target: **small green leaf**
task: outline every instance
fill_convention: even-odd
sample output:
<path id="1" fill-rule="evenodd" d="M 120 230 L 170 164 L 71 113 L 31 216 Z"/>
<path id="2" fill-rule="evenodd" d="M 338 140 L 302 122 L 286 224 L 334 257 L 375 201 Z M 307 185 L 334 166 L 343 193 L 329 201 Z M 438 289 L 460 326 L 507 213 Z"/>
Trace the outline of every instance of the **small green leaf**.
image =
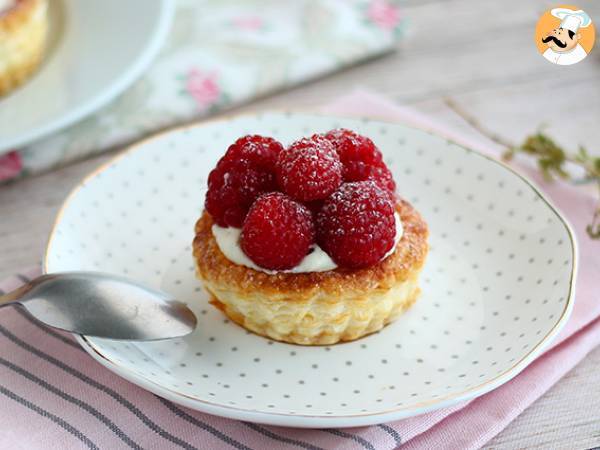
<path id="1" fill-rule="evenodd" d="M 537 132 L 526 137 L 520 146 L 515 146 L 503 137 L 497 135 L 480 125 L 476 117 L 463 110 L 451 99 L 446 99 L 446 103 L 461 117 L 483 135 L 504 147 L 502 158 L 507 161 L 511 160 L 516 153 L 523 153 L 531 156 L 535 160 L 544 180 L 551 181 L 557 178 L 567 179 L 574 184 L 596 183 L 600 196 L 600 157 L 594 157 L 589 154 L 586 148 L 579 146 L 577 151 L 568 153 L 545 133 L 545 124 L 540 125 Z M 590 224 L 585 228 L 591 239 L 600 239 L 600 199 L 599 205 L 594 212 Z M 565 167 L 568 162 L 577 165 L 586 173 L 583 178 L 573 179 Z"/>

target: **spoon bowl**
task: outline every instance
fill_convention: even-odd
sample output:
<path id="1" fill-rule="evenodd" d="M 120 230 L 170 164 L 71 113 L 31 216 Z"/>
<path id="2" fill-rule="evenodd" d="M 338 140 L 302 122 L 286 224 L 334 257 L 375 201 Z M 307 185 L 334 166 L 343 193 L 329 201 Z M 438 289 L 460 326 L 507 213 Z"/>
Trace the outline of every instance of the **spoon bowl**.
<path id="1" fill-rule="evenodd" d="M 94 272 L 67 272 L 44 275 L 29 282 L 15 291 L 0 297 L 0 306 L 18 303 L 36 319 L 50 326 L 77 334 L 119 340 L 137 340 L 144 341 L 165 339 L 179 337 L 189 334 L 195 329 L 197 321 L 192 311 L 183 303 L 160 291 L 152 289 L 122 277 Z"/>

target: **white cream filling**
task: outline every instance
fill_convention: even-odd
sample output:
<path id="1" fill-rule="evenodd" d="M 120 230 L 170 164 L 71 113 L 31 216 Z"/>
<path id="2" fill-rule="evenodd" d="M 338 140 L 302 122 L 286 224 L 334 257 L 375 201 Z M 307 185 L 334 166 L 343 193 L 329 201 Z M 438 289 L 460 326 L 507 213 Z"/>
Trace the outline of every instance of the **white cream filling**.
<path id="1" fill-rule="evenodd" d="M 273 271 L 260 267 L 250 260 L 240 247 L 240 239 L 241 229 L 230 227 L 222 227 L 214 223 L 212 227 L 212 232 L 221 251 L 231 262 L 240 265 L 270 274 L 281 273 L 295 273 L 322 272 L 332 270 L 338 267 L 336 263 L 317 245 L 314 246 L 312 250 L 298 265 L 291 269 L 280 271 Z M 403 227 L 399 215 L 395 212 L 395 217 L 396 233 L 393 247 L 390 250 L 382 259 L 383 260 L 393 253 L 403 234 Z"/>

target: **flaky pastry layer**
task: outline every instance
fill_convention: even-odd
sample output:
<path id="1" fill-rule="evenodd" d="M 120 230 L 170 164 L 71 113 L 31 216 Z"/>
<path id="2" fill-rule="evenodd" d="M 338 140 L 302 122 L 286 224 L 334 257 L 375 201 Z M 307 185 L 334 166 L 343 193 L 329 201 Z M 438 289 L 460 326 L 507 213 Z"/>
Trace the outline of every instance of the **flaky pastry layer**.
<path id="1" fill-rule="evenodd" d="M 228 260 L 219 249 L 211 229 L 214 221 L 206 211 L 196 223 L 193 250 L 198 276 L 211 296 L 211 302 L 234 321 L 250 331 L 281 341 L 305 345 L 323 345 L 356 339 L 379 330 L 412 304 L 418 296 L 418 275 L 424 263 L 428 249 L 427 238 L 428 234 L 427 225 L 415 209 L 407 201 L 400 201 L 397 206 L 404 230 L 403 235 L 392 254 L 376 265 L 363 269 L 353 270 L 339 268 L 331 271 L 294 274 L 289 273 L 269 274 L 239 265 Z"/>

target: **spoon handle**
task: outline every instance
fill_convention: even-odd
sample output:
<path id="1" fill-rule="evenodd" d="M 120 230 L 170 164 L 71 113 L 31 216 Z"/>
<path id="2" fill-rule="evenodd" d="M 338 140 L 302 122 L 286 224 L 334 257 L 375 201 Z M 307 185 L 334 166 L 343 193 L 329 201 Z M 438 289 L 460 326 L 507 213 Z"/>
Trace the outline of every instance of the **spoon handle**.
<path id="1" fill-rule="evenodd" d="M 0 296 L 0 307 L 1 307 L 17 303 L 25 296 L 27 292 L 29 292 L 33 286 L 33 279 L 31 282 L 27 283 L 12 291 Z"/>

